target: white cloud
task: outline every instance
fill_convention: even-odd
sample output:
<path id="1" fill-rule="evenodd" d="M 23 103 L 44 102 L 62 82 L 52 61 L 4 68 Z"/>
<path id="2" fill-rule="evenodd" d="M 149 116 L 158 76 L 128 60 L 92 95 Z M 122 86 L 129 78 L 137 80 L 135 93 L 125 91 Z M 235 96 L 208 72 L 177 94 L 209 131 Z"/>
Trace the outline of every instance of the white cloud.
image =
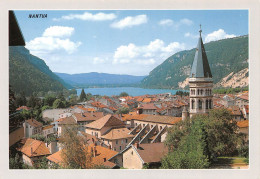
<path id="1" fill-rule="evenodd" d="M 159 25 L 162 25 L 167 26 L 165 25 L 169 26 L 173 26 L 176 30 L 177 29 L 181 26 L 183 25 L 190 26 L 193 24 L 193 21 L 189 19 L 185 18 L 183 19 L 178 20 L 180 21 L 174 21 L 170 19 L 161 19 L 163 20 L 159 21 Z"/>
<path id="2" fill-rule="evenodd" d="M 95 57 L 93 61 L 93 64 L 101 64 L 105 62 L 105 60 L 98 57 Z"/>
<path id="3" fill-rule="evenodd" d="M 100 21 L 113 20 L 118 17 L 113 13 L 107 13 L 109 14 L 104 13 L 100 13 L 94 14 L 87 12 L 86 12 L 82 14 L 70 14 L 66 16 L 62 16 L 61 18 L 53 18 L 54 21 L 67 20 L 71 20 L 76 19 L 83 20 L 88 21 L 86 20 L 93 21 Z"/>
<path id="4" fill-rule="evenodd" d="M 186 18 L 180 20 L 180 24 L 188 25 L 189 26 L 193 24 L 193 21 L 190 20 Z"/>
<path id="5" fill-rule="evenodd" d="M 162 26 L 166 25 L 164 26 L 169 26 L 173 25 L 173 20 L 169 19 L 164 19 L 160 21 L 159 24 L 160 25 L 164 25 Z"/>
<path id="6" fill-rule="evenodd" d="M 212 41 L 221 40 L 219 39 L 232 38 L 236 36 L 237 35 L 232 34 L 228 34 L 222 29 L 220 29 L 218 30 L 206 35 L 205 40 L 206 43 Z"/>
<path id="7" fill-rule="evenodd" d="M 52 26 L 46 29 L 45 30 L 43 34 L 43 36 L 48 37 L 56 37 L 71 36 L 74 31 L 74 28 L 73 27 L 59 26 Z"/>
<path id="8" fill-rule="evenodd" d="M 188 32 L 189 33 L 185 33 L 184 36 L 187 37 L 195 38 L 199 38 L 199 35 L 194 35 Z"/>
<path id="9" fill-rule="evenodd" d="M 74 28 L 70 27 L 56 26 L 52 26 L 46 29 L 41 37 L 37 37 L 32 40 L 28 42 L 26 42 L 26 48 L 28 48 L 32 54 L 36 55 L 37 56 L 42 57 L 42 55 L 51 54 L 57 52 L 64 51 L 68 53 L 66 54 L 71 54 L 76 51 L 78 47 L 83 43 L 79 42 L 74 42 L 70 40 L 67 36 L 71 36 L 74 31 Z M 58 31 L 60 31 L 60 34 L 58 34 Z"/>
<path id="10" fill-rule="evenodd" d="M 149 44 L 142 46 L 138 46 L 132 43 L 131 43 L 127 45 L 123 45 L 117 48 L 114 54 L 114 58 L 113 63 L 116 64 L 124 63 L 139 64 L 148 65 L 159 64 L 168 57 L 173 54 L 180 50 L 184 50 L 185 49 L 185 45 L 178 42 L 173 42 L 167 45 L 165 45 L 164 41 L 163 41 L 159 39 L 155 39 L 155 40 L 150 42 Z"/>
<path id="11" fill-rule="evenodd" d="M 125 29 L 123 28 L 130 27 L 140 25 L 146 23 L 147 23 L 148 19 L 146 15 L 139 15 L 137 16 L 133 16 L 135 17 L 130 16 L 126 17 L 123 19 L 113 23 L 111 25 L 112 28 Z"/>

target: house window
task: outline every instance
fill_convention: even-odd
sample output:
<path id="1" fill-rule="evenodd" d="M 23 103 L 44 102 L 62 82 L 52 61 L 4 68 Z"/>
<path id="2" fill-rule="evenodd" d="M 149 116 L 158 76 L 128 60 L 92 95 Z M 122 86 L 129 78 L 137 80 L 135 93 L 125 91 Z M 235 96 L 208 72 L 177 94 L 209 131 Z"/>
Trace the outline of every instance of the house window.
<path id="1" fill-rule="evenodd" d="M 151 128 L 153 128 L 153 125 L 151 125 Z"/>
<path id="2" fill-rule="evenodd" d="M 118 140 L 116 140 L 116 144 L 118 144 Z"/>
<path id="3" fill-rule="evenodd" d="M 160 130 L 162 130 L 162 126 L 160 126 Z"/>
<path id="4" fill-rule="evenodd" d="M 192 100 L 191 104 L 191 108 L 194 109 L 194 100 Z"/>
<path id="5" fill-rule="evenodd" d="M 143 128 L 145 125 L 146 124 L 143 124 Z"/>
<path id="6" fill-rule="evenodd" d="M 120 152 L 122 148 L 121 149 L 121 145 L 119 148 Z"/>
<path id="7" fill-rule="evenodd" d="M 202 101 L 200 99 L 198 102 L 199 109 L 202 109 Z"/>
<path id="8" fill-rule="evenodd" d="M 126 138 L 125 141 L 126 145 L 128 141 Z"/>
<path id="9" fill-rule="evenodd" d="M 114 151 L 116 151 L 116 147 L 114 147 Z"/>
<path id="10" fill-rule="evenodd" d="M 123 144 L 123 138 L 121 141 L 121 144 Z"/>
<path id="11" fill-rule="evenodd" d="M 133 155 L 133 151 L 132 150 L 131 155 Z"/>

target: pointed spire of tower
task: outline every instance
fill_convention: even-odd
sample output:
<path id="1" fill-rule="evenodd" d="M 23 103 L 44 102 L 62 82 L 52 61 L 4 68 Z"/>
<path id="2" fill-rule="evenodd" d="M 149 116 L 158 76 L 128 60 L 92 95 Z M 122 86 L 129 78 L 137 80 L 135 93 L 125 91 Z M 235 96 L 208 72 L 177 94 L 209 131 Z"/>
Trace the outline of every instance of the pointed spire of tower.
<path id="1" fill-rule="evenodd" d="M 201 27 L 201 23 L 200 25 L 200 32 L 199 30 L 200 34 L 200 38 L 201 36 L 201 31 L 202 33 Z"/>
<path id="2" fill-rule="evenodd" d="M 210 68 L 206 54 L 202 39 L 201 32 L 202 32 L 201 28 L 201 24 L 200 26 L 200 30 L 199 31 L 200 35 L 198 43 L 196 50 L 194 59 L 190 75 L 190 78 L 212 78 L 212 76 Z"/>

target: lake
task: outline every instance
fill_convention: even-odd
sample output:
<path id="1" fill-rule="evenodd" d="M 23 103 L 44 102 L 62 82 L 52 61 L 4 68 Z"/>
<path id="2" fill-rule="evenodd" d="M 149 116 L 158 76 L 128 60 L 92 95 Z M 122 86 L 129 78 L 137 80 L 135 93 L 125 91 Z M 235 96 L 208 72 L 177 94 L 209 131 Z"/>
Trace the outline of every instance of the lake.
<path id="1" fill-rule="evenodd" d="M 98 95 L 105 96 L 103 95 L 109 96 L 116 95 L 120 95 L 121 92 L 125 92 L 129 94 L 131 96 L 139 96 L 147 94 L 153 95 L 154 94 L 169 93 L 174 94 L 179 90 L 161 89 L 149 89 L 130 87 L 116 87 L 114 88 L 85 88 L 84 90 L 86 94 L 89 93 L 90 93 L 93 95 Z M 81 92 L 82 89 L 77 89 L 77 95 L 79 96 Z"/>

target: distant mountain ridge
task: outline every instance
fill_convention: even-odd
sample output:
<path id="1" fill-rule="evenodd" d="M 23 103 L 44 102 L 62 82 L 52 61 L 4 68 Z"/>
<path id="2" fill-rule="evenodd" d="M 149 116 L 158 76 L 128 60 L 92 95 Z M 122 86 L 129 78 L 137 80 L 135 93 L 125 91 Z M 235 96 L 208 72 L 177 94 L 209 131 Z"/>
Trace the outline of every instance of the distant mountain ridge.
<path id="1" fill-rule="evenodd" d="M 209 63 L 213 77 L 213 81 L 216 87 L 236 87 L 240 86 L 243 87 L 249 85 L 246 81 L 248 78 L 248 70 L 246 71 L 248 67 L 248 35 L 233 38 L 218 40 L 220 41 L 214 41 L 204 44 Z M 175 88 L 173 89 L 183 88 L 187 87 L 188 83 L 187 79 L 190 73 L 192 63 L 194 58 L 195 52 L 195 47 L 194 49 L 182 51 L 175 54 L 166 59 L 163 63 L 152 70 L 147 77 L 143 79 L 141 83 L 141 87 L 148 88 L 169 88 L 167 89 Z M 243 78 L 238 78 L 239 74 L 243 74 Z M 242 73 L 245 71 L 247 73 Z"/>
<path id="2" fill-rule="evenodd" d="M 35 56 L 30 54 L 29 50 L 22 46 L 9 46 L 9 81 L 15 92 L 18 93 L 25 92 L 26 95 L 30 95 L 34 92 L 38 92 L 43 91 L 41 92 L 56 91 L 61 91 L 66 88 L 72 88 L 72 86 L 66 83 L 49 69 L 49 68 L 43 60 Z"/>
<path id="3" fill-rule="evenodd" d="M 105 85 L 116 84 L 134 84 L 139 83 L 147 76 L 142 76 L 122 75 L 115 74 L 99 73 L 95 72 L 87 73 L 73 74 L 59 73 L 55 72 L 55 74 L 65 81 L 67 83 L 68 83 L 73 86 L 84 85 L 90 85 L 101 84 Z"/>

